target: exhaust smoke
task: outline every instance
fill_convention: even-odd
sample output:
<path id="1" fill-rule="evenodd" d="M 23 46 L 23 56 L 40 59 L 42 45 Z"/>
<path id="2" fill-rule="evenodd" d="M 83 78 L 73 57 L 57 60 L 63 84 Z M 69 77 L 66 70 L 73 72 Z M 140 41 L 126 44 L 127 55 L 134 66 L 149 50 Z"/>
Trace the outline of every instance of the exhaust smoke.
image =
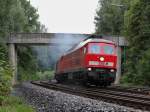
<path id="1" fill-rule="evenodd" d="M 54 36 L 49 38 L 52 38 L 50 43 L 56 43 L 56 45 L 54 44 L 47 46 L 35 46 L 34 45 L 33 50 L 36 54 L 39 65 L 41 67 L 45 69 L 52 68 L 54 69 L 56 63 L 59 58 L 63 55 L 71 48 L 75 45 L 79 43 L 83 40 L 89 36 L 90 35 L 82 34 L 69 34 L 57 33 L 53 35 Z"/>

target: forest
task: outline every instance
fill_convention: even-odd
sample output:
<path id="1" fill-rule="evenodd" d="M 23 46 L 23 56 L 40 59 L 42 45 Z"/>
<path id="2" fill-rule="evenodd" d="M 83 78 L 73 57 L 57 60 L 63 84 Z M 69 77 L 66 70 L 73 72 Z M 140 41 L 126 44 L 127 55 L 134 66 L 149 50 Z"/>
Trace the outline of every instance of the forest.
<path id="1" fill-rule="evenodd" d="M 123 36 L 127 38 L 129 46 L 126 49 L 126 56 L 122 58 L 126 59 L 123 64 L 124 70 L 124 71 L 121 82 L 130 84 L 139 85 L 150 86 L 150 35 L 150 1 L 148 0 L 100 0 L 99 2 L 99 6 L 96 12 L 95 21 L 96 30 L 95 33 L 98 34 L 110 35 Z"/>
<path id="2" fill-rule="evenodd" d="M 25 0 L 0 0 L 0 40 L 7 38 L 12 32 L 45 32 L 46 30 L 45 26 L 41 24 L 38 20 L 39 16 L 36 9 L 31 5 L 29 1 Z M 6 44 L 0 43 L 0 106 L 5 104 L 7 101 L 7 99 L 9 103 L 9 101 L 6 97 L 10 94 L 12 87 L 11 81 L 13 76 L 12 77 L 12 72 L 13 70 L 9 64 L 8 55 L 8 49 Z M 18 48 L 18 56 L 20 61 L 18 61 L 19 70 L 17 71 L 21 72 L 18 74 L 29 74 L 26 76 L 35 77 L 33 76 L 37 69 L 38 69 L 37 62 L 34 57 L 36 57 L 34 55 L 31 47 L 23 47 L 23 46 Z M 16 99 L 12 98 L 13 101 L 16 101 Z M 17 99 L 18 103 L 20 102 Z M 23 76 L 22 80 L 24 78 Z"/>
<path id="3" fill-rule="evenodd" d="M 148 0 L 99 0 L 94 21 L 95 25 L 95 34 L 122 36 L 126 37 L 130 45 L 126 49 L 126 59 L 123 64 L 124 70 L 123 77 L 122 75 L 121 83 L 126 83 L 136 85 L 150 86 L 150 1 Z M 28 0 L 0 0 L 0 40 L 4 39 L 8 37 L 10 33 L 15 32 L 28 32 L 26 33 L 46 32 L 46 27 L 40 23 L 36 7 L 35 9 Z M 36 55 L 31 47 L 25 47 L 23 46 L 18 48 L 18 69 L 20 76 L 20 80 L 36 79 L 36 72 L 40 69 L 39 66 L 38 61 L 35 57 Z M 12 72 L 13 70 L 9 64 L 8 57 L 8 49 L 6 44 L 0 43 L 0 106 L 4 104 L 5 99 L 10 93 L 12 86 L 11 82 L 12 76 Z"/>

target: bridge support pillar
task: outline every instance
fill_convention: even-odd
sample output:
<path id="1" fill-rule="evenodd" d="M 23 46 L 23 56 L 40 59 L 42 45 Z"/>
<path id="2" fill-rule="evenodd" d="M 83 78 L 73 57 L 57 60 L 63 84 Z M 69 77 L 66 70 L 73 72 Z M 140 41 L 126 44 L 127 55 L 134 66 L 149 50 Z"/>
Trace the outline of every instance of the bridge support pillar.
<path id="1" fill-rule="evenodd" d="M 13 85 L 17 84 L 17 51 L 15 47 L 15 44 L 11 43 L 12 44 L 8 44 L 9 52 L 9 61 L 11 66 L 13 70 L 13 76 L 12 83 Z"/>
<path id="2" fill-rule="evenodd" d="M 121 73 L 121 47 L 117 46 L 117 68 L 116 77 L 115 84 L 119 84 L 120 83 Z"/>

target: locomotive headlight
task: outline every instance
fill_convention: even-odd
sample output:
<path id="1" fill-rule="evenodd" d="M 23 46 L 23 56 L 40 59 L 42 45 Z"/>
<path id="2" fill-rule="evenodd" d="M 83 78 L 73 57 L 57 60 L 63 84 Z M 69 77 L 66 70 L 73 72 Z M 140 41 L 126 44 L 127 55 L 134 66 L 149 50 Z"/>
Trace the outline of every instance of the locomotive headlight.
<path id="1" fill-rule="evenodd" d="M 104 57 L 100 57 L 100 61 L 104 61 Z"/>
<path id="2" fill-rule="evenodd" d="M 111 68 L 110 72 L 114 72 L 116 70 L 112 69 Z"/>
<path id="3" fill-rule="evenodd" d="M 88 67 L 88 71 L 91 71 L 93 69 L 89 68 Z"/>

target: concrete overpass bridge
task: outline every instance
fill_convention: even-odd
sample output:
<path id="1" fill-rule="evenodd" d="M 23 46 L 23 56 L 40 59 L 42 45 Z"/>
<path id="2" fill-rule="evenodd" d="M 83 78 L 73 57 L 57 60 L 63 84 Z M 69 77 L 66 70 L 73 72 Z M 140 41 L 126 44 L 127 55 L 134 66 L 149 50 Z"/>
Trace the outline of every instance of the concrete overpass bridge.
<path id="1" fill-rule="evenodd" d="M 34 45 L 39 45 L 56 46 L 64 45 L 65 46 L 72 46 L 89 37 L 92 34 L 80 34 L 62 33 L 12 33 L 7 39 L 5 42 L 7 43 L 9 50 L 9 59 L 10 63 L 14 70 L 13 75 L 14 76 L 13 80 L 13 84 L 15 84 L 17 80 L 17 46 L 21 45 L 25 45 L 29 46 Z M 118 57 L 118 70 L 116 76 L 117 74 L 116 82 L 114 83 L 119 83 L 119 81 L 121 73 L 121 47 L 126 46 L 127 46 L 127 43 L 124 37 L 112 37 L 104 36 L 101 38 L 114 41 L 118 45 L 117 49 Z"/>

